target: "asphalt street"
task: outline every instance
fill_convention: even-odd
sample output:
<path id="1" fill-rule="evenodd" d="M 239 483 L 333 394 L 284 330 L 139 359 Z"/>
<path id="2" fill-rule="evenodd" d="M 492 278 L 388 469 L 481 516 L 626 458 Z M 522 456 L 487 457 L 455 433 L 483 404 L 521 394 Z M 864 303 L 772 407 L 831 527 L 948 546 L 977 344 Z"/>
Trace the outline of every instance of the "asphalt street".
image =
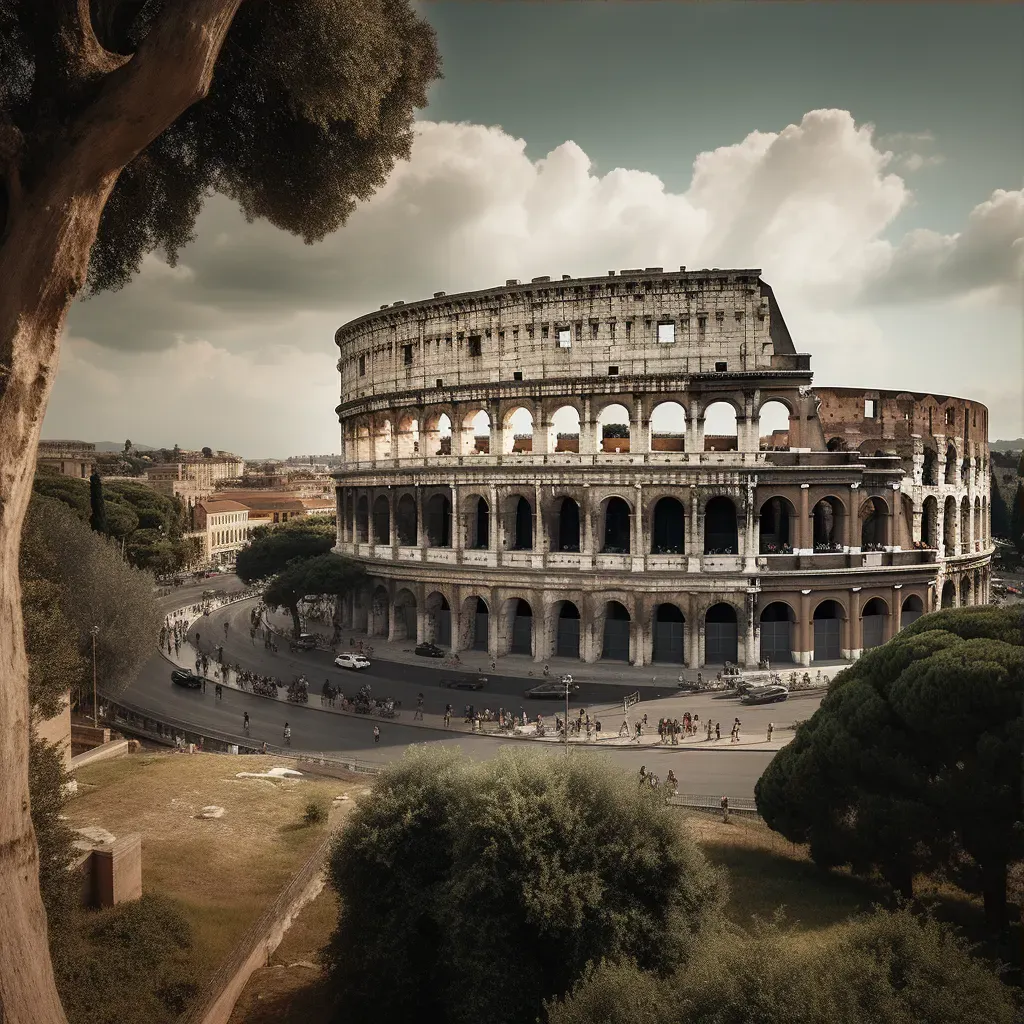
<path id="1" fill-rule="evenodd" d="M 383 764 L 398 758 L 408 746 L 425 743 L 458 746 L 470 758 L 487 759 L 506 746 L 541 756 L 560 756 L 562 748 L 536 741 L 502 739 L 378 719 L 355 717 L 319 710 L 319 686 L 328 677 L 345 692 L 354 692 L 362 681 L 369 682 L 375 696 L 392 696 L 403 701 L 403 715 L 411 716 L 417 693 L 422 692 L 427 713 L 440 713 L 449 701 L 460 712 L 465 704 L 527 711 L 528 715 L 555 713 L 559 702 L 525 701 L 515 680 L 493 680 L 514 692 L 502 693 L 489 686 L 485 694 L 441 689 L 438 681 L 452 673 L 432 667 L 379 662 L 357 674 L 336 669 L 326 652 L 270 653 L 250 642 L 248 625 L 251 602 L 242 602 L 200 619 L 197 627 L 204 650 L 224 640 L 223 621 L 230 622 L 224 658 L 245 668 L 287 680 L 303 673 L 311 684 L 311 705 L 299 706 L 224 687 L 222 700 L 216 700 L 212 686 L 204 693 L 175 686 L 170 681 L 171 663 L 161 655 L 154 654 L 122 699 L 138 707 L 223 734 L 237 736 L 242 743 L 281 745 L 285 722 L 291 726 L 294 749 L 349 756 Z M 598 752 L 628 770 L 637 772 L 642 764 L 662 776 L 672 767 L 680 782 L 680 792 L 712 796 L 751 797 L 755 782 L 774 755 L 767 751 L 668 748 L 606 748 Z M 629 687 L 584 686 L 571 702 L 574 707 L 587 706 L 616 728 L 621 718 L 621 693 Z M 200 598 L 204 589 L 240 590 L 239 580 L 226 576 L 179 588 L 159 602 L 164 612 Z M 738 712 L 736 702 L 678 695 L 679 713 L 686 710 L 723 721 L 723 730 Z M 753 712 L 780 719 L 808 718 L 819 701 L 798 699 L 768 708 L 743 708 L 744 728 L 756 729 Z M 242 735 L 243 713 L 250 713 L 250 736 Z M 373 724 L 380 726 L 380 741 L 373 742 Z"/>

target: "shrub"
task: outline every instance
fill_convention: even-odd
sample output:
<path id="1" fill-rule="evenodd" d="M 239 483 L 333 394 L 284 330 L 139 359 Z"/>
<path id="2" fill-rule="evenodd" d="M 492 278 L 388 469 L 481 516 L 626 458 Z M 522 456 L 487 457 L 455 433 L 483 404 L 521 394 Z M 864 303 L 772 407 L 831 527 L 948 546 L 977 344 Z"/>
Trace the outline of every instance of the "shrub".
<path id="1" fill-rule="evenodd" d="M 323 802 L 314 800 L 307 803 L 305 809 L 303 819 L 305 826 L 311 826 L 319 824 L 327 820 L 328 816 L 328 812 Z"/>
<path id="2" fill-rule="evenodd" d="M 699 936 L 719 920 L 725 885 L 681 828 L 679 818 L 650 791 L 642 792 L 602 760 L 583 756 L 549 758 L 510 753 L 478 765 L 452 751 L 419 749 L 384 771 L 337 841 L 330 861 L 331 879 L 342 903 L 338 926 L 323 958 L 349 1024 L 417 1021 L 534 1023 L 545 999 L 563 994 L 581 977 L 589 962 L 628 958 L 657 974 L 666 974 L 689 955 Z"/>

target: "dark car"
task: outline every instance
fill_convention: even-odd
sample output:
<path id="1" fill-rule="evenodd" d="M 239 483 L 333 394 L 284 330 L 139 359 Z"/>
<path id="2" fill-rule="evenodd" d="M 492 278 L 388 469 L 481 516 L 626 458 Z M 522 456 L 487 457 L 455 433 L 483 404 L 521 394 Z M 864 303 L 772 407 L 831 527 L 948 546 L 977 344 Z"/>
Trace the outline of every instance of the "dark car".
<path id="1" fill-rule="evenodd" d="M 187 669 L 178 669 L 171 672 L 171 677 L 172 683 L 189 688 L 201 688 L 205 678 Z"/>
<path id="2" fill-rule="evenodd" d="M 445 651 L 433 643 L 425 642 L 416 645 L 414 652 L 416 655 L 434 658 L 440 658 L 445 656 Z"/>
<path id="3" fill-rule="evenodd" d="M 440 680 L 440 686 L 444 688 L 466 690 L 482 690 L 487 682 L 487 677 L 480 676 L 476 677 L 466 677 L 448 678 Z"/>
<path id="4" fill-rule="evenodd" d="M 778 685 L 767 685 L 753 688 L 741 697 L 741 703 L 747 705 L 756 705 L 774 703 L 784 701 L 788 698 L 789 693 L 788 688 Z"/>

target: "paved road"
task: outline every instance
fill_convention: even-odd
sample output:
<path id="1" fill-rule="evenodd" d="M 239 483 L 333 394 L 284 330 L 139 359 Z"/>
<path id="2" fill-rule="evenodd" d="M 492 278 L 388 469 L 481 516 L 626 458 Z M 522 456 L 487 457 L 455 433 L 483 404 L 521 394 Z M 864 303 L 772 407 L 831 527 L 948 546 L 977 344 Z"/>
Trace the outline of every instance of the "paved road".
<path id="1" fill-rule="evenodd" d="M 301 707 L 226 688 L 222 700 L 216 700 L 212 687 L 205 694 L 171 685 L 169 662 L 160 655 L 153 655 L 123 699 L 141 708 L 242 739 L 242 713 L 250 713 L 250 743 L 280 744 L 286 720 L 292 727 L 292 745 L 297 749 L 347 755 L 382 764 L 395 759 L 411 744 L 434 743 L 458 746 L 470 757 L 486 759 L 505 746 L 549 756 L 558 753 L 551 745 L 519 740 L 506 740 L 321 712 L 316 695 L 310 707 Z M 771 752 L 659 748 L 627 749 L 616 747 L 599 752 L 632 772 L 645 765 L 662 776 L 673 767 L 683 793 L 752 797 L 754 784 L 772 757 Z M 358 685 L 352 674 L 334 668 L 328 655 L 321 652 L 269 655 L 260 646 L 252 647 L 248 635 L 248 614 L 252 604 L 245 602 L 200 620 L 202 646 L 208 648 L 215 635 L 223 639 L 222 622 L 230 621 L 226 660 L 263 673 L 272 673 L 285 680 L 302 672 L 315 683 L 329 677 L 351 691 Z M 440 689 L 438 680 L 449 673 L 433 668 L 378 662 L 357 678 L 370 682 L 375 694 L 387 693 L 401 699 L 408 715 L 418 692 L 424 692 L 426 711 L 438 713 L 449 700 L 458 709 L 470 701 L 484 707 L 480 694 Z M 684 709 L 728 723 L 736 712 L 735 702 L 691 697 L 674 697 Z M 160 602 L 165 610 L 182 605 L 194 596 L 197 601 L 204 589 L 240 590 L 239 581 L 226 577 L 183 587 Z M 554 704 L 523 701 L 521 688 L 506 685 L 514 693 L 486 692 L 486 707 L 527 708 L 527 714 L 553 713 Z M 810 717 L 818 700 L 797 700 L 780 707 L 743 709 L 745 728 L 761 728 L 752 721 L 756 712 L 780 721 L 780 708 L 787 707 L 787 719 Z M 582 690 L 572 704 L 611 708 L 622 687 L 593 686 Z M 381 741 L 375 744 L 371 733 L 374 722 L 381 727 Z"/>

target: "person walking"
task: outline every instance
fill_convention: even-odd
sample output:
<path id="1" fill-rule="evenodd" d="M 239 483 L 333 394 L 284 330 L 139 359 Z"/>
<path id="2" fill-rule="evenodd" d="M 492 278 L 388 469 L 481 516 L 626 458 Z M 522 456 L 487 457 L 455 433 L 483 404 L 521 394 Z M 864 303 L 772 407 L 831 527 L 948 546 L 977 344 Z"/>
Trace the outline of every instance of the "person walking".
<path id="1" fill-rule="evenodd" d="M 373 735 L 375 744 L 379 743 L 380 735 L 380 731 L 379 726 L 375 724 L 373 728 Z"/>
<path id="2" fill-rule="evenodd" d="M 250 734 L 249 733 L 250 725 L 250 720 L 248 712 L 245 712 L 243 718 L 243 730 L 246 735 Z"/>
<path id="3" fill-rule="evenodd" d="M 772 722 L 769 722 L 767 729 L 767 741 L 771 742 L 774 729 L 774 726 Z"/>
<path id="4" fill-rule="evenodd" d="M 739 742 L 740 736 L 740 722 L 737 717 L 734 721 L 732 729 L 732 742 Z"/>
<path id="5" fill-rule="evenodd" d="M 291 746 L 291 732 L 290 725 L 286 722 L 284 726 L 283 735 L 285 745 Z"/>
<path id="6" fill-rule="evenodd" d="M 714 730 L 715 732 L 715 738 L 716 742 L 720 740 L 721 737 L 720 728 L 721 723 L 716 721 Z"/>
<path id="7" fill-rule="evenodd" d="M 629 733 L 629 728 L 628 721 L 624 719 L 619 731 L 619 737 L 628 737 Z"/>

